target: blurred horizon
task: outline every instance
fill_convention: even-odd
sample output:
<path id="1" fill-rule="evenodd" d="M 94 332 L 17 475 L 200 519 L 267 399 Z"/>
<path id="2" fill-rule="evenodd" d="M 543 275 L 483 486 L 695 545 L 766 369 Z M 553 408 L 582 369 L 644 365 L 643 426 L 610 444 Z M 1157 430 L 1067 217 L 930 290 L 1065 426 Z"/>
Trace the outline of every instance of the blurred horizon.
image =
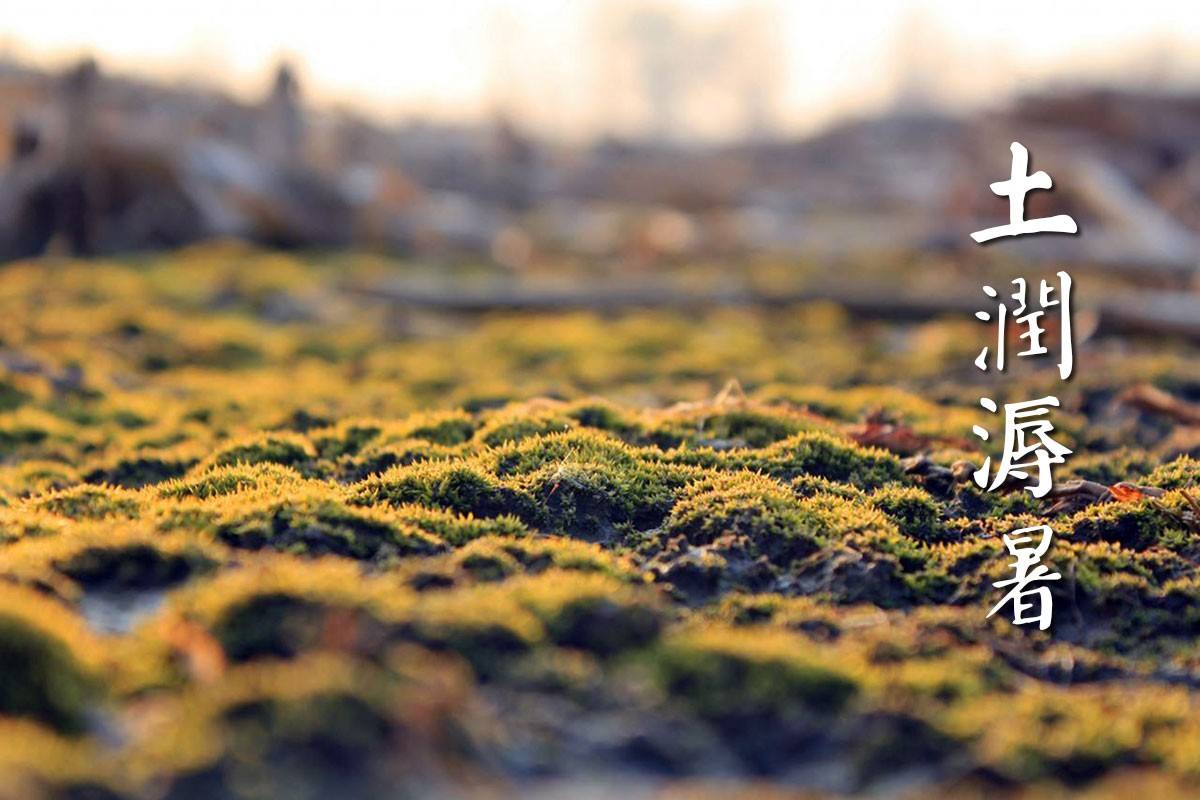
<path id="1" fill-rule="evenodd" d="M 94 57 L 111 73 L 156 81 L 191 83 L 246 99 L 258 97 L 276 64 L 286 60 L 297 71 L 314 106 L 362 113 L 382 122 L 418 118 L 445 124 L 476 124 L 502 113 L 538 135 L 569 139 L 628 137 L 684 142 L 806 135 L 848 118 L 908 109 L 961 113 L 1001 106 L 1022 93 L 1084 85 L 1190 90 L 1200 87 L 1200 15 L 1187 14 L 1183 2 L 1143 2 L 1136 17 L 1081 2 L 1006 4 L 1002 10 L 951 2 L 783 3 L 776 0 L 587 0 L 570 4 L 525 0 L 473 0 L 447 5 L 345 0 L 334 15 L 318 4 L 267 2 L 248 7 L 222 2 L 168 8 L 143 0 L 124 0 L 99 6 L 67 0 L 49 0 L 8 14 L 0 25 L 0 57 L 44 69 L 61 69 L 84 57 Z"/>

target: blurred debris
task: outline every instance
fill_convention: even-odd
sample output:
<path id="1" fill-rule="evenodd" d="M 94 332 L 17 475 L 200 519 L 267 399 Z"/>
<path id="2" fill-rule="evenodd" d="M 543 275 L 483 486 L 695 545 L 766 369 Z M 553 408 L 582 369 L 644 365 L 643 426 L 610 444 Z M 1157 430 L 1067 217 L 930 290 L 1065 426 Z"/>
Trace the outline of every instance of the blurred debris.
<path id="1" fill-rule="evenodd" d="M 1200 405 L 1181 400 L 1149 384 L 1139 384 L 1124 391 L 1117 399 L 1120 404 L 1153 414 L 1164 416 L 1185 425 L 1194 426 L 1200 425 Z"/>
<path id="2" fill-rule="evenodd" d="M 1179 286 L 1188 285 L 1200 260 L 1200 102 L 1191 94 L 1081 89 L 1020 98 L 1006 111 L 956 118 L 925 109 L 844 122 L 804 139 L 759 135 L 740 141 L 704 144 L 668 138 L 554 143 L 535 136 L 509 113 L 476 124 L 384 123 L 344 111 L 306 105 L 298 70 L 280 64 L 261 103 L 246 103 L 212 91 L 185 86 L 166 86 L 107 74 L 90 60 L 59 76 L 0 60 L 0 150 L 8 155 L 0 183 L 0 261 L 56 248 L 84 253 L 169 247 L 206 237 L 233 236 L 284 247 L 354 246 L 424 254 L 480 256 L 518 271 L 547 258 L 599 257 L 635 267 L 687 259 L 766 253 L 837 260 L 886 252 L 941 253 L 987 259 L 963 233 L 1003 217 L 1005 208 L 986 186 L 1006 173 L 1009 142 L 1015 130 L 1039 160 L 1054 166 L 1056 190 L 1030 196 L 1030 213 L 1071 212 L 1085 237 L 1027 237 L 1005 251 L 1042 264 L 1079 263 Z M 1153 321 L 1199 336 L 1194 310 L 1162 297 L 1149 308 L 1115 308 L 1108 323 L 1153 331 Z"/>

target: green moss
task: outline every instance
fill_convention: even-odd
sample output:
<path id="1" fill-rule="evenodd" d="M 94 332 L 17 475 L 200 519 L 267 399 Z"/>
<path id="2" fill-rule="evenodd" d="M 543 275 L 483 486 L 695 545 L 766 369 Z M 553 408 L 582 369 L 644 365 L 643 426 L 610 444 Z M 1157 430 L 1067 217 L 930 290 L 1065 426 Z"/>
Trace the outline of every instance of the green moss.
<path id="1" fill-rule="evenodd" d="M 402 426 L 401 438 L 408 438 L 426 440 L 434 444 L 448 446 L 461 444 L 471 439 L 476 429 L 476 423 L 469 414 L 459 411 L 450 411 L 415 416 L 405 421 Z"/>
<path id="2" fill-rule="evenodd" d="M 63 610 L 35 594 L 4 588 L 0 593 L 0 662 L 4 668 L 4 678 L 0 683 L 0 716 L 31 718 L 63 733 L 76 734 L 83 731 L 89 711 L 101 694 L 93 651 L 95 645 L 87 631 Z"/>
<path id="3" fill-rule="evenodd" d="M 686 412 L 665 413 L 659 422 L 642 435 L 649 442 L 661 448 L 689 447 L 715 445 L 727 448 L 761 448 L 803 432 L 824 428 L 814 417 L 785 409 L 773 409 L 768 407 L 727 409 L 704 407 Z"/>
<path id="4" fill-rule="evenodd" d="M 267 434 L 261 434 L 243 441 L 227 445 L 216 452 L 211 460 L 214 466 L 230 466 L 242 464 L 249 465 L 271 463 L 291 467 L 302 471 L 312 462 L 316 455 L 316 451 L 308 439 L 298 434 L 282 432 Z"/>
<path id="5" fill-rule="evenodd" d="M 755 719 L 762 725 L 799 712 L 827 714 L 839 711 L 856 693 L 858 688 L 854 681 L 811 657 L 813 646 L 808 640 L 779 630 L 767 632 L 716 626 L 672 635 L 665 640 L 654 661 L 655 668 L 664 688 L 672 695 L 680 698 L 703 717 L 721 722 Z"/>
<path id="6" fill-rule="evenodd" d="M 1196 486 L 1197 480 L 1200 476 L 1200 461 L 1188 456 L 1182 456 L 1174 460 L 1156 467 L 1141 483 L 1152 486 L 1168 489 L 1191 488 Z"/>
<path id="7" fill-rule="evenodd" d="M 591 463 L 603 463 L 614 469 L 628 469 L 644 465 L 646 456 L 618 439 L 605 434 L 592 431 L 573 431 L 565 433 L 539 436 L 495 448 L 485 455 L 485 461 L 499 476 L 515 476 L 526 475 L 548 466 L 568 462 Z"/>
<path id="8" fill-rule="evenodd" d="M 540 524 L 549 532 L 560 532 L 588 540 L 613 541 L 626 526 L 644 529 L 660 524 L 673 503 L 676 491 L 685 483 L 689 472 L 673 466 L 636 464 L 626 467 L 615 467 L 607 463 L 569 461 L 545 466 L 519 480 L 540 506 Z"/>
<path id="9" fill-rule="evenodd" d="M 355 486 L 351 495 L 351 503 L 367 506 L 382 503 L 394 506 L 421 505 L 482 517 L 513 516 L 526 520 L 537 519 L 535 503 L 528 493 L 499 479 L 472 463 L 460 462 L 429 462 L 394 468 L 380 475 L 369 478 Z"/>
<path id="10" fill-rule="evenodd" d="M 748 537 L 759 549 L 781 560 L 804 556 L 816 550 L 823 543 L 822 528 L 816 515 L 811 513 L 785 488 L 769 478 L 751 473 L 737 473 L 696 481 L 685 488 L 664 524 L 664 531 L 668 536 L 681 535 L 693 544 L 708 544 L 721 537 L 728 535 Z"/>
<path id="11" fill-rule="evenodd" d="M 519 604 L 505 585 L 501 583 L 423 594 L 414 612 L 412 634 L 420 643 L 440 649 L 451 650 L 464 658 L 481 678 L 488 679 L 501 675 L 514 658 L 529 651 L 543 640 L 546 632 L 537 618 Z"/>
<path id="12" fill-rule="evenodd" d="M 520 538 L 530 535 L 527 527 L 516 516 L 506 515 L 479 518 L 470 514 L 462 515 L 443 510 L 414 505 L 400 507 L 396 512 L 396 517 L 405 523 L 429 534 L 455 547 L 460 547 L 483 537 Z"/>
<path id="13" fill-rule="evenodd" d="M 1178 496 L 1167 495 L 1159 500 L 1139 500 L 1131 502 L 1107 503 L 1090 507 L 1074 515 L 1068 523 L 1075 537 L 1083 541 L 1102 541 L 1115 542 L 1132 549 L 1143 550 L 1171 538 L 1173 530 L 1185 527 L 1180 516 L 1186 508 L 1184 501 Z"/>
<path id="14" fill-rule="evenodd" d="M 197 462 L 196 458 L 184 455 L 160 455 L 144 454 L 121 458 L 110 464 L 90 470 L 85 474 L 84 479 L 87 483 L 112 485 L 127 488 L 139 488 L 180 477 Z"/>
<path id="15" fill-rule="evenodd" d="M 220 541 L 233 546 L 254 549 L 269 547 L 276 550 L 313 555 L 333 554 L 361 559 L 398 555 L 433 553 L 445 548 L 444 543 L 435 536 L 409 525 L 394 515 L 378 510 L 350 505 L 335 496 L 323 496 L 318 493 L 302 493 L 283 497 L 259 497 L 231 505 L 216 522 L 215 534 Z"/>
<path id="16" fill-rule="evenodd" d="M 258 489 L 278 488 L 298 484 L 303 480 L 299 473 L 290 468 L 271 463 L 252 465 L 242 464 L 208 469 L 198 474 L 164 484 L 156 490 L 159 497 L 177 499 L 193 498 L 201 500 Z"/>
<path id="17" fill-rule="evenodd" d="M 807 432 L 776 443 L 746 458 L 743 463 L 750 469 L 758 469 L 773 477 L 784 480 L 790 480 L 803 475 L 811 475 L 868 489 L 904 479 L 899 458 L 882 450 L 861 447 L 851 442 L 823 432 Z"/>
<path id="18" fill-rule="evenodd" d="M 1132 481 L 1141 482 L 1140 477 L 1154 470 L 1157 460 L 1150 454 L 1141 450 L 1122 448 L 1115 451 L 1099 453 L 1086 453 L 1072 456 L 1061 475 L 1056 472 L 1056 478 L 1060 480 L 1067 478 L 1080 478 L 1110 485 L 1123 481 Z"/>
<path id="19" fill-rule="evenodd" d="M 931 496 L 923 490 L 913 487 L 888 486 L 877 490 L 870 495 L 871 503 L 886 514 L 897 526 L 903 535 L 926 542 L 943 540 L 945 536 L 938 506 Z"/>
<path id="20" fill-rule="evenodd" d="M 487 420 L 476 433 L 476 440 L 488 446 L 498 446 L 510 443 L 515 443 L 533 437 L 568 431 L 576 426 L 575 420 L 562 413 L 549 410 L 526 410 L 521 407 L 496 413 Z"/>
<path id="21" fill-rule="evenodd" d="M 90 519 L 99 519 L 112 516 L 129 517 L 137 517 L 142 509 L 137 495 L 127 491 L 113 487 L 86 486 L 77 487 L 30 498 L 29 503 L 35 508 L 77 520 Z"/>
<path id="22" fill-rule="evenodd" d="M 156 588 L 177 584 L 198 573 L 209 571 L 217 565 L 200 547 L 181 550 L 170 550 L 145 542 L 106 547 L 97 545 L 85 547 L 58 561 L 55 566 L 59 571 L 84 585 L 123 589 Z"/>
<path id="23" fill-rule="evenodd" d="M 601 574 L 581 574 L 574 572 L 551 571 L 519 583 L 512 588 L 520 604 L 533 612 L 545 627 L 548 637 L 557 645 L 582 649 L 602 657 L 608 657 L 627 650 L 646 646 L 655 640 L 663 624 L 663 616 L 656 598 L 649 589 L 633 587 Z"/>
<path id="24" fill-rule="evenodd" d="M 0 615 L 0 661 L 5 667 L 5 680 L 0 683 L 0 715 L 34 718 L 60 731 L 77 733 L 83 729 L 89 699 L 96 694 L 94 679 L 89 678 L 72 658 L 67 646 L 25 625 L 22 621 Z"/>

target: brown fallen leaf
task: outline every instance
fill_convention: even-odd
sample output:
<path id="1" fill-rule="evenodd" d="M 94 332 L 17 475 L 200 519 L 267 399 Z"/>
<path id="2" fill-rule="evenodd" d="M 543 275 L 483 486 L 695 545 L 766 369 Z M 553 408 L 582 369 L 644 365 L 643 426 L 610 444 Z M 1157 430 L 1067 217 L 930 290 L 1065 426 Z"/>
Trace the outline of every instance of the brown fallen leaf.
<path id="1" fill-rule="evenodd" d="M 1114 500 L 1118 502 L 1133 502 L 1144 499 L 1147 496 L 1138 487 L 1128 483 L 1122 482 L 1110 486 L 1108 490 Z"/>

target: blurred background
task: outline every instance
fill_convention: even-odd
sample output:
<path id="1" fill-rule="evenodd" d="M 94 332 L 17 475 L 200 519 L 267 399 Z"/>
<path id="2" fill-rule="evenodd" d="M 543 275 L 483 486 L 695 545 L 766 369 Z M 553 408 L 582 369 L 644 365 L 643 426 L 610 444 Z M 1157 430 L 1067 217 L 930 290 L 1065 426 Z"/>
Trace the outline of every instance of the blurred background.
<path id="1" fill-rule="evenodd" d="M 96 4 L 52 0 L 9 7 L 0 29 L 0 261 L 53 253 L 100 255 L 163 249 L 228 236 L 274 247 L 379 251 L 440 264 L 469 262 L 501 269 L 489 297 L 524 273 L 637 272 L 713 261 L 728 271 L 727 300 L 746 290 L 731 267 L 767 258 L 830 275 L 829 266 L 900 259 L 952 256 L 961 264 L 1003 258 L 1095 268 L 1143 286 L 1188 287 L 1200 252 L 1200 20 L 1184 3 L 1143 2 L 1135 15 L 1091 3 L 1011 3 L 986 10 L 955 2 L 784 3 L 771 0 L 650 0 L 399 2 L 288 3 L 169 5 L 141 0 Z M 1030 197 L 1030 216 L 1069 212 L 1080 222 L 1082 237 L 1032 237 L 997 248 L 975 247 L 968 233 L 1002 220 L 1008 208 L 987 186 L 1007 175 L 1013 139 L 1024 141 L 1057 188 Z M 1183 326 L 1196 309 L 1189 305 L 1167 313 Z"/>

